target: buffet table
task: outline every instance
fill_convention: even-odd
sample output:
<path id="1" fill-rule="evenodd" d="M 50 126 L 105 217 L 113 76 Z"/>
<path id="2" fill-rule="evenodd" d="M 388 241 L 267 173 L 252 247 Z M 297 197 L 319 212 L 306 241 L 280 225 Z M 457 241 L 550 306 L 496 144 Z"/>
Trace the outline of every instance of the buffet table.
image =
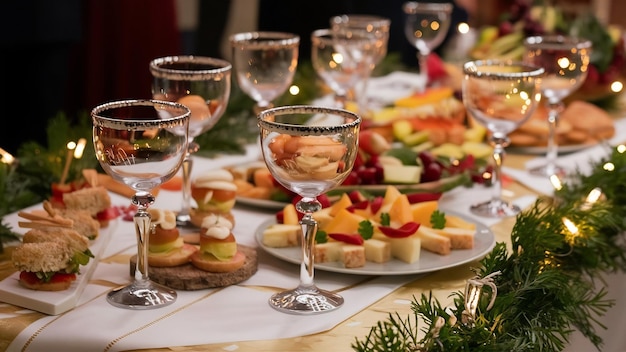
<path id="1" fill-rule="evenodd" d="M 98 263 L 75 308 L 56 315 L 48 315 L 12 304 L 0 303 L 0 350 L 15 351 L 126 351 L 130 350 L 169 351 L 213 350 L 220 351 L 321 351 L 350 351 L 352 342 L 365 338 L 372 326 L 396 312 L 402 317 L 412 315 L 411 302 L 423 293 L 431 292 L 435 298 L 444 304 L 451 302 L 450 293 L 464 290 L 466 280 L 472 277 L 471 267 L 477 265 L 476 261 L 430 273 L 415 275 L 352 275 L 316 270 L 316 282 L 321 287 L 340 292 L 345 298 L 345 306 L 335 311 L 318 315 L 302 316 L 281 313 L 269 307 L 267 300 L 275 290 L 294 287 L 298 280 L 298 266 L 274 257 L 258 248 L 258 272 L 249 279 L 239 284 L 222 288 L 193 291 L 179 291 L 177 301 L 172 305 L 155 310 L 135 311 L 116 308 L 106 303 L 105 294 L 111 289 L 130 281 L 128 259 L 136 250 L 133 223 L 119 219 L 103 231 L 101 237 L 110 236 L 100 255 Z M 508 179 L 504 186 L 505 195 L 523 208 L 533 204 L 538 195 L 551 192 L 545 180 L 536 180 L 523 170 L 536 156 L 509 153 L 505 162 Z M 626 301 L 621 294 L 626 285 L 625 274 L 606 275 L 609 283 L 609 298 L 616 299 L 616 304 L 601 321 L 608 329 L 597 332 L 604 340 L 604 351 L 626 351 L 626 337 L 619 328 L 625 321 Z M 236 220 L 234 232 L 239 244 L 257 248 L 255 233 L 260 225 L 274 216 L 275 210 L 238 204 L 233 212 Z M 460 187 L 446 193 L 440 201 L 441 208 L 471 216 L 467 209 L 474 200 L 489 197 L 491 191 L 482 186 Z M 214 159 L 195 158 L 194 174 L 211 169 L 259 160 L 258 147 L 250 144 L 245 155 L 224 156 Z M 607 151 L 601 144 L 561 157 L 569 169 L 584 168 L 588 161 L 602 157 Z M 502 221 L 472 217 L 492 229 L 497 242 L 510 243 L 510 234 L 515 218 L 509 218 Z M 161 190 L 153 207 L 178 210 L 181 199 L 180 193 Z M 574 334 L 568 351 L 590 351 L 596 348 L 581 336 Z M 626 117 L 616 120 L 617 134 L 609 143 L 626 142 Z M 0 261 L 0 279 L 5 279 L 14 273 L 6 250 Z M 18 232 L 25 232 L 17 226 L 18 214 L 9 214 L 3 218 Z M 112 193 L 113 205 L 127 205 L 128 199 Z"/>

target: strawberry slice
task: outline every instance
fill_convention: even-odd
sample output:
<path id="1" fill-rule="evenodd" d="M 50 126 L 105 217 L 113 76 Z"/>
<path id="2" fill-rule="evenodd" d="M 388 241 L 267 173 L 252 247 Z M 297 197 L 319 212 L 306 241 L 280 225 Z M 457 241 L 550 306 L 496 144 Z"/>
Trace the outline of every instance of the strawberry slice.
<path id="1" fill-rule="evenodd" d="M 420 224 L 416 222 L 408 222 L 398 228 L 394 228 L 389 226 L 378 226 L 379 230 L 385 235 L 391 238 L 403 238 L 408 237 L 412 235 L 417 231 L 420 226 Z"/>
<path id="2" fill-rule="evenodd" d="M 442 193 L 423 193 L 419 192 L 421 193 L 415 193 L 407 194 L 407 197 L 410 204 L 420 203 L 421 202 L 438 200 L 442 197 Z"/>
<path id="3" fill-rule="evenodd" d="M 364 241 L 364 239 L 358 234 L 333 233 L 328 234 L 328 236 L 332 239 L 343 242 L 348 244 L 363 245 Z"/>
<path id="4" fill-rule="evenodd" d="M 359 209 L 357 210 L 362 210 L 367 209 L 368 205 L 369 207 L 370 202 L 366 200 L 355 203 L 354 203 L 346 208 L 349 212 L 354 213 L 354 210 Z"/>
<path id="5" fill-rule="evenodd" d="M 373 214 L 375 214 L 379 211 L 382 206 L 384 198 L 379 196 L 371 200 L 370 205 L 370 209 Z"/>

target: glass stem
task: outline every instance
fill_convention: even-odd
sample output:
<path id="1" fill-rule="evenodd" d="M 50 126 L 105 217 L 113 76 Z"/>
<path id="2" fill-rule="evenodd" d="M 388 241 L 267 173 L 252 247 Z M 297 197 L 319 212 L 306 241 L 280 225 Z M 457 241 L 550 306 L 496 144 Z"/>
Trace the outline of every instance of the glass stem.
<path id="1" fill-rule="evenodd" d="M 303 217 L 300 223 L 302 228 L 303 236 L 303 242 L 302 249 L 303 261 L 301 265 L 300 278 L 301 286 L 312 286 L 314 283 L 314 257 L 315 235 L 317 231 L 318 225 L 311 215 L 307 213 Z"/>
<path id="2" fill-rule="evenodd" d="M 546 170 L 548 174 L 553 174 L 555 170 L 556 166 L 556 161 L 558 153 L 558 145 L 556 139 L 556 132 L 558 125 L 558 118 L 560 114 L 563 109 L 564 104 L 560 101 L 556 102 L 549 102 L 548 105 L 549 112 L 548 114 L 549 132 L 547 144 L 546 165 L 547 170 Z"/>
<path id="3" fill-rule="evenodd" d="M 493 201 L 500 201 L 502 194 L 502 169 L 503 161 L 505 154 L 505 148 L 509 141 L 507 137 L 503 137 L 491 136 L 491 143 L 493 147 L 493 159 L 494 165 L 492 179 L 492 185 L 493 189 L 492 198 Z"/>
<path id="4" fill-rule="evenodd" d="M 428 64 L 427 64 L 429 52 L 425 52 L 423 53 L 420 51 L 418 51 L 417 58 L 418 59 L 419 73 L 425 77 L 426 86 L 428 86 Z"/>
<path id="5" fill-rule="evenodd" d="M 312 216 L 313 213 L 321 209 L 321 204 L 316 198 L 308 197 L 304 197 L 296 204 L 296 208 L 299 212 L 304 214 L 300 222 L 303 234 L 301 247 L 303 260 L 301 264 L 300 277 L 300 287 L 309 287 L 314 286 L 314 251 L 316 234 L 318 227 L 318 223 Z"/>
<path id="6" fill-rule="evenodd" d="M 185 157 L 181 166 L 183 183 L 182 190 L 182 206 L 177 218 L 184 222 L 188 220 L 190 216 L 191 202 L 191 172 L 193 164 L 190 151 L 188 152 Z"/>
<path id="7" fill-rule="evenodd" d="M 142 285 L 149 283 L 148 266 L 148 246 L 149 236 L 151 229 L 151 217 L 147 209 L 155 201 L 155 197 L 150 192 L 137 192 L 132 198 L 132 204 L 138 208 L 134 216 L 134 221 L 137 239 L 137 263 L 134 275 L 135 284 Z"/>

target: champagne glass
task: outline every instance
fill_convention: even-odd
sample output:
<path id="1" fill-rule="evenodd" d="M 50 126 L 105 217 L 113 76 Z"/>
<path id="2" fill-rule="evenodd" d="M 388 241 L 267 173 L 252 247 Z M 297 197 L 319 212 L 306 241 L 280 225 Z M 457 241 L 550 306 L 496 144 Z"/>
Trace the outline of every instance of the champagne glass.
<path id="1" fill-rule="evenodd" d="M 368 36 L 364 31 L 354 32 L 335 32 L 330 29 L 319 29 L 311 32 L 311 56 L 312 66 L 318 75 L 333 92 L 336 107 L 345 108 L 347 103 L 352 97 L 353 89 L 364 76 L 369 75 L 366 71 L 370 71 L 370 64 L 373 59 L 373 52 L 375 48 L 375 40 Z"/>
<path id="2" fill-rule="evenodd" d="M 543 97 L 548 108 L 548 116 L 549 130 L 546 157 L 546 163 L 529 170 L 532 174 L 544 176 L 559 175 L 565 175 L 565 169 L 556 163 L 558 152 L 558 144 L 556 138 L 556 130 L 560 113 L 564 109 L 563 99 L 568 96 L 582 85 L 587 75 L 592 44 L 589 40 L 559 35 L 546 35 L 529 37 L 525 39 L 524 44 L 525 50 L 524 61 L 544 68 L 546 72 L 541 84 Z"/>
<path id="3" fill-rule="evenodd" d="M 231 87 L 231 64 L 227 61 L 215 58 L 198 56 L 170 56 L 156 59 L 150 62 L 149 68 L 153 78 L 152 83 L 152 95 L 154 99 L 178 102 L 189 107 L 191 111 L 191 116 L 189 124 L 189 146 L 182 166 L 183 188 L 183 202 L 176 219 L 178 226 L 191 226 L 191 182 L 190 177 L 193 164 L 191 155 L 199 150 L 199 145 L 194 142 L 195 138 L 212 128 L 224 114 L 230 97 Z"/>
<path id="4" fill-rule="evenodd" d="M 385 58 L 387 51 L 391 20 L 387 18 L 375 15 L 353 14 L 343 14 L 343 15 L 331 17 L 330 21 L 331 27 L 334 32 L 347 32 L 348 34 L 354 31 L 363 32 L 375 40 L 372 52 L 373 57 L 371 61 L 369 70 L 363 70 L 363 75 L 356 96 L 360 111 L 364 112 L 369 110 L 367 102 L 367 89 L 369 79 L 376 66 Z"/>
<path id="5" fill-rule="evenodd" d="M 148 271 L 148 246 L 151 218 L 147 208 L 156 200 L 151 191 L 174 176 L 182 164 L 187 150 L 190 110 L 186 106 L 171 102 L 152 100 L 122 100 L 106 103 L 95 107 L 91 112 L 93 124 L 93 140 L 96 157 L 105 172 L 114 179 L 132 188 L 135 192 L 131 199 L 133 205 L 138 206 L 134 218 L 137 240 L 137 263 L 133 282 L 129 285 L 114 289 L 107 294 L 108 303 L 118 307 L 132 309 L 148 309 L 162 307 L 173 303 L 177 297 L 176 291 L 169 288 L 150 281 Z"/>
<path id="6" fill-rule="evenodd" d="M 229 39 L 232 47 L 232 58 L 236 73 L 237 82 L 242 91 L 255 100 L 255 113 L 273 106 L 272 101 L 285 93 L 288 88 L 292 83 L 297 67 L 300 38 L 297 34 L 279 32 L 246 32 L 232 35 Z"/>
<path id="7" fill-rule="evenodd" d="M 350 172 L 358 152 L 358 137 L 361 120 L 358 115 L 343 109 L 314 106 L 285 106 L 264 110 L 258 116 L 262 154 L 266 164 L 274 178 L 282 185 L 302 197 L 296 205 L 297 210 L 303 214 L 301 224 L 303 236 L 302 243 L 302 262 L 300 268 L 300 284 L 295 288 L 274 294 L 269 300 L 269 304 L 277 310 L 288 313 L 301 314 L 319 313 L 334 310 L 343 304 L 343 298 L 335 293 L 320 289 L 314 283 L 314 254 L 315 237 L 318 225 L 312 214 L 322 208 L 316 197 L 340 185 Z"/>
<path id="8" fill-rule="evenodd" d="M 464 79 L 462 83 L 462 92 L 464 104 L 471 115 L 491 133 L 489 141 L 493 148 L 494 171 L 493 178 L 493 194 L 491 200 L 471 206 L 471 211 L 475 214 L 487 217 L 501 217 L 512 216 L 520 212 L 520 208 L 502 199 L 501 178 L 501 169 L 505 152 L 505 148 L 509 143 L 508 134 L 514 130 L 531 116 L 541 98 L 540 85 L 544 72 L 543 68 L 519 62 L 491 60 L 471 61 L 464 64 Z"/>
<path id="9" fill-rule="evenodd" d="M 441 44 L 445 38 L 451 23 L 451 15 L 453 8 L 452 4 L 448 3 L 430 3 L 424 2 L 411 1 L 403 3 L 403 10 L 405 14 L 405 35 L 408 40 L 418 51 L 418 58 L 419 72 L 427 78 L 427 59 L 431 52 Z"/>

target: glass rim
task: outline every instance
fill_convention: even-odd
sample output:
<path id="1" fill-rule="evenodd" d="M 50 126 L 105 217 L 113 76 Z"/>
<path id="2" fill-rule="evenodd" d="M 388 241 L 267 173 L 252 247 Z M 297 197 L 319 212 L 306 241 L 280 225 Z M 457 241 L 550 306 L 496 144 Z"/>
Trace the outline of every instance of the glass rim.
<path id="1" fill-rule="evenodd" d="M 520 61 L 506 60 L 488 59 L 486 60 L 475 60 L 464 63 L 463 68 L 463 74 L 475 77 L 490 77 L 506 79 L 511 79 L 535 77 L 537 78 L 542 77 L 545 73 L 545 69 L 542 67 Z M 479 70 L 480 67 L 488 67 L 486 66 L 497 67 L 495 66 L 506 67 L 518 66 L 524 70 L 522 71 L 489 71 Z"/>
<path id="2" fill-rule="evenodd" d="M 413 1 L 409 1 L 404 3 L 402 7 L 405 13 L 412 15 L 417 14 L 417 10 L 424 10 L 428 12 L 434 13 L 439 11 L 443 11 L 450 15 L 453 9 L 453 5 L 449 3 L 433 3 Z"/>
<path id="3" fill-rule="evenodd" d="M 234 34 L 229 37 L 229 41 L 232 47 L 241 47 L 245 45 L 249 45 L 254 46 L 254 45 L 265 46 L 281 46 L 285 47 L 298 46 L 300 42 L 300 36 L 294 33 L 275 31 L 251 31 L 249 32 L 243 32 Z"/>
<path id="4" fill-rule="evenodd" d="M 539 35 L 537 36 L 531 36 L 524 39 L 524 46 L 531 48 L 558 49 L 573 47 L 572 46 L 578 49 L 590 49 L 593 45 L 591 41 L 585 38 L 573 36 L 561 35 Z"/>
<path id="5" fill-rule="evenodd" d="M 285 106 L 273 107 L 262 111 L 257 114 L 257 121 L 260 126 L 264 126 L 272 128 L 281 128 L 285 126 L 299 126 L 297 125 L 292 125 L 265 120 L 266 116 L 279 115 L 296 114 L 300 113 L 309 114 L 329 114 L 340 115 L 344 117 L 348 117 L 354 119 L 351 121 L 339 124 L 320 125 L 310 126 L 311 127 L 319 127 L 320 130 L 340 130 L 348 128 L 358 127 L 362 123 L 362 118 L 357 114 L 351 111 L 342 108 L 338 108 L 314 105 L 289 105 Z"/>
<path id="6" fill-rule="evenodd" d="M 384 27 L 388 31 L 391 23 L 391 21 L 389 18 L 381 16 L 368 14 L 344 14 L 340 15 L 332 16 L 330 20 L 331 25 L 349 25 L 350 23 L 361 24 L 370 24 L 377 28 Z M 360 28 L 361 26 L 356 25 Z"/>
<path id="7" fill-rule="evenodd" d="M 174 75 L 178 75 L 188 79 L 196 79 L 200 80 L 221 75 L 228 75 L 232 70 L 232 64 L 225 60 L 218 58 L 204 56 L 188 55 L 179 55 L 175 56 L 170 56 L 160 57 L 152 60 L 149 65 L 150 71 L 153 76 L 161 78 L 168 78 Z M 214 65 L 214 68 L 204 68 L 200 69 L 186 68 L 168 68 L 162 66 L 166 64 L 172 64 L 174 63 L 187 63 L 205 65 Z"/>
<path id="8" fill-rule="evenodd" d="M 151 99 L 128 99 L 124 100 L 115 100 L 103 103 L 98 105 L 92 109 L 90 115 L 94 124 L 99 126 L 102 125 L 117 125 L 123 122 L 127 127 L 132 129 L 130 124 L 146 124 L 152 121 L 155 126 L 165 124 L 172 125 L 183 124 L 190 120 L 191 110 L 186 106 L 179 103 L 161 100 Z M 139 119 L 128 119 L 100 115 L 104 111 L 129 107 L 153 107 L 157 110 L 175 109 L 181 112 L 171 117 L 161 118 L 156 118 L 151 120 Z"/>

